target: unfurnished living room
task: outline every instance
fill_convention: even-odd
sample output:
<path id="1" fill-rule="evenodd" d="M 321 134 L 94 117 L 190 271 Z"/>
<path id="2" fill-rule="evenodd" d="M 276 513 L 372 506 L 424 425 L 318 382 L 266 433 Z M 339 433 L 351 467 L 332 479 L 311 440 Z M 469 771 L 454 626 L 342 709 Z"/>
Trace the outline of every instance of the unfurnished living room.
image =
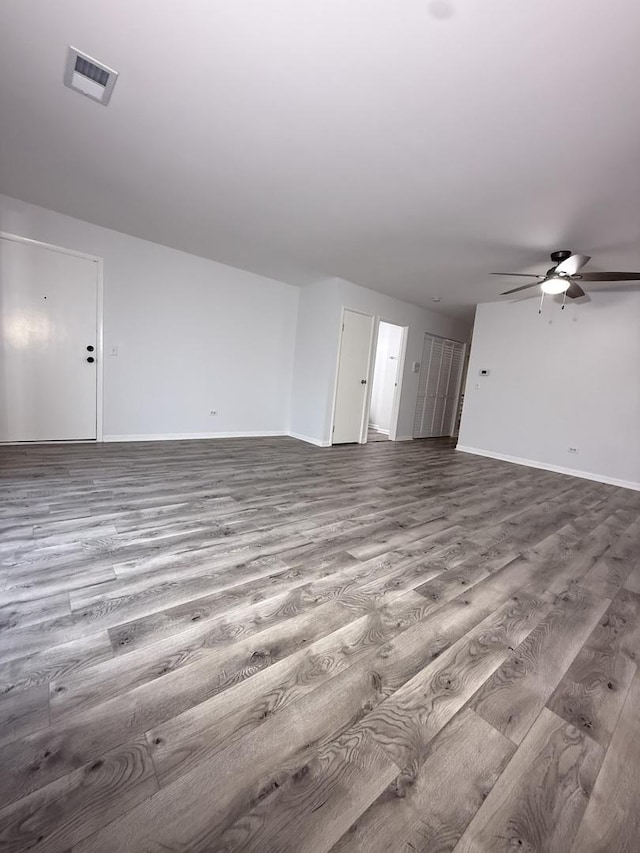
<path id="1" fill-rule="evenodd" d="M 636 0 L 226 0 L 0 0 L 0 852 L 5 853 L 446 853 L 640 853 L 640 6 Z"/>

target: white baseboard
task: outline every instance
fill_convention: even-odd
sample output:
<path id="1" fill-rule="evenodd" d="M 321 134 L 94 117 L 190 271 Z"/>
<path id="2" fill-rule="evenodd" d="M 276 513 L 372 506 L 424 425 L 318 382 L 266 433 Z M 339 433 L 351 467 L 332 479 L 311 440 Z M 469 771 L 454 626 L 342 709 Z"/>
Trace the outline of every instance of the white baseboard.
<path id="1" fill-rule="evenodd" d="M 389 435 L 390 431 L 389 429 L 386 429 L 376 424 L 368 424 L 368 428 L 374 430 L 383 434 Z"/>
<path id="2" fill-rule="evenodd" d="M 100 442 L 96 439 L 62 439 L 58 440 L 47 440 L 25 441 L 4 441 L 0 442 L 0 446 L 13 446 L 26 447 L 42 445 L 60 446 L 74 444 L 95 444 Z"/>
<path id="3" fill-rule="evenodd" d="M 310 436 L 305 435 L 301 434 L 291 431 L 289 431 L 288 435 L 294 438 L 314 445 L 320 447 L 327 447 L 331 446 L 331 442 L 327 441 L 323 441 Z"/>
<path id="4" fill-rule="evenodd" d="M 285 436 L 289 433 L 279 430 L 277 431 L 238 431 L 228 432 L 194 433 L 150 434 L 114 435 L 105 435 L 102 440 L 106 442 L 163 441 L 190 440 L 232 438 Z"/>
<path id="5" fill-rule="evenodd" d="M 638 482 L 624 480 L 565 467 L 553 465 L 532 460 L 466 446 L 459 445 L 455 448 L 459 451 L 521 465 L 553 472 L 629 489 L 640 491 L 640 483 Z"/>
<path id="6" fill-rule="evenodd" d="M 407 435 L 409 436 L 396 436 L 395 441 L 408 441 L 413 440 L 413 436 L 411 435 Z"/>

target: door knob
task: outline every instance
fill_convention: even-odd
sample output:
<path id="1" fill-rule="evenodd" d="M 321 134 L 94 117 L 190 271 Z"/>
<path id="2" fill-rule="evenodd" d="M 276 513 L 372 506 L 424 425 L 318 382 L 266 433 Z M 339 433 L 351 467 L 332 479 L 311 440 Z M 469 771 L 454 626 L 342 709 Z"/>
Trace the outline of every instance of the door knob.
<path id="1" fill-rule="evenodd" d="M 94 357 L 90 356 L 86 358 L 87 362 L 92 363 L 95 361 Z"/>
<path id="2" fill-rule="evenodd" d="M 94 347 L 92 345 L 88 345 L 86 348 L 88 352 L 92 352 L 94 351 Z"/>

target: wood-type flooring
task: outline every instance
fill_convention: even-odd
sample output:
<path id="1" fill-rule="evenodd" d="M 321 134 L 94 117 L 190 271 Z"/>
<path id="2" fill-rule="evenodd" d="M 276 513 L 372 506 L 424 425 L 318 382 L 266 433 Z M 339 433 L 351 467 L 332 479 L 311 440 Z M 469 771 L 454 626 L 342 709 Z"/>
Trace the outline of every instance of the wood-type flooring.
<path id="1" fill-rule="evenodd" d="M 0 849 L 5 853 L 176 853 L 180 851 L 258 851 L 262 853 L 409 853 L 639 853 L 640 834 L 640 493 L 456 452 L 447 441 L 386 442 L 321 449 L 288 438 L 0 447 Z"/>

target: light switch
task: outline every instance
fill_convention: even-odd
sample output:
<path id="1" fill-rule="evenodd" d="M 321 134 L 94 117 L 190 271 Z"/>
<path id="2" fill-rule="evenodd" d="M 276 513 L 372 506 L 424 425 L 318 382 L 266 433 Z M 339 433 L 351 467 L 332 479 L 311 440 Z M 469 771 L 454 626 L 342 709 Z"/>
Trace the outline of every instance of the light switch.
<path id="1" fill-rule="evenodd" d="M 412 365 L 412 372 L 415 373 L 419 373 L 420 369 L 420 362 L 413 362 Z"/>

